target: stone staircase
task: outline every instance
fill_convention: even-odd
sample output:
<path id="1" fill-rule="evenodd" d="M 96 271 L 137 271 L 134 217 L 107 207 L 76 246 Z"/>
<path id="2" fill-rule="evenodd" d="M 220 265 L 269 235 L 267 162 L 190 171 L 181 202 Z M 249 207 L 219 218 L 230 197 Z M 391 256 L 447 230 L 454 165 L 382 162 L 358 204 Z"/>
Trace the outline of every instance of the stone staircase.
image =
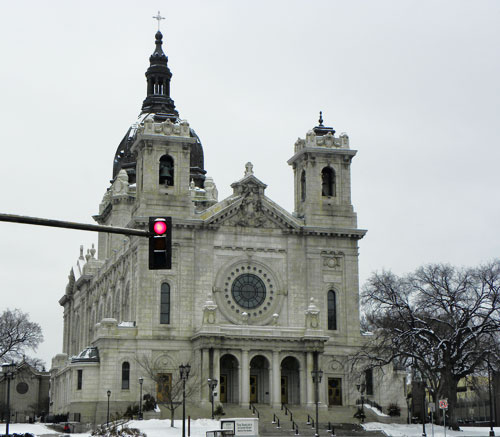
<path id="1" fill-rule="evenodd" d="M 255 417 L 258 413 L 259 421 L 259 433 L 263 436 L 295 436 L 297 428 L 300 436 L 315 436 L 315 429 L 313 422 L 315 418 L 315 407 L 309 408 L 297 405 L 287 405 L 287 408 L 274 408 L 267 404 L 252 404 L 256 409 L 245 408 L 235 404 L 223 404 L 225 414 L 221 418 L 234 418 Z M 327 408 L 319 407 L 319 436 L 324 437 L 330 436 L 332 431 L 338 436 L 380 436 L 384 434 L 364 431 L 359 424 L 359 420 L 353 417 L 358 408 L 351 406 L 336 406 Z M 211 405 L 206 406 L 188 403 L 186 407 L 186 416 L 190 416 L 192 420 L 200 418 L 211 418 Z M 369 409 L 365 407 L 366 422 L 398 422 L 397 418 L 382 417 L 377 415 Z M 175 410 L 175 420 L 182 419 L 182 405 Z M 170 418 L 170 410 L 161 408 L 161 418 Z M 328 429 L 332 426 L 333 430 Z"/>
<path id="2" fill-rule="evenodd" d="M 263 436 L 292 436 L 296 435 L 307 436 L 314 436 L 316 431 L 315 424 L 315 409 L 307 408 L 296 405 L 287 406 L 287 408 L 273 408 L 266 404 L 254 404 L 255 410 L 240 407 L 227 404 L 224 406 L 225 414 L 224 418 L 237 417 L 255 417 L 258 413 L 259 421 L 259 433 Z M 319 435 L 323 437 L 330 436 L 334 432 L 336 436 L 374 436 L 382 434 L 364 431 L 360 425 L 358 420 L 353 417 L 356 407 L 340 407 L 319 408 Z M 367 419 L 371 421 L 378 417 L 370 410 L 367 414 Z M 372 419 L 371 415 L 376 417 Z"/>

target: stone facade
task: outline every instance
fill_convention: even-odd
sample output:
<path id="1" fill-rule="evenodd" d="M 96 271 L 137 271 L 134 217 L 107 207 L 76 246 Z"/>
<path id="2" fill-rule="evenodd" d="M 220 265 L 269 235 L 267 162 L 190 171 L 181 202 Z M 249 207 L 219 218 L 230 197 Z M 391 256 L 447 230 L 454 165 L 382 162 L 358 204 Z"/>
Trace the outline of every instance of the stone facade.
<path id="1" fill-rule="evenodd" d="M 22 423 L 34 421 L 36 417 L 44 417 L 49 411 L 49 392 L 50 374 L 44 370 L 40 371 L 23 361 L 19 364 L 15 366 L 14 375 L 10 382 L 10 406 L 11 422 Z M 0 413 L 2 420 L 6 420 L 7 390 L 9 385 L 6 376 L 0 373 L 0 399 L 1 411 Z"/>
<path id="2" fill-rule="evenodd" d="M 84 421 L 103 421 L 106 413 L 107 390 L 111 390 L 111 412 L 120 411 L 139 400 L 139 377 L 144 377 L 143 392 L 162 397 L 156 375 L 164 375 L 175 386 L 181 364 L 191 364 L 190 401 L 206 406 L 210 398 L 207 379 L 218 379 L 217 401 L 246 405 L 250 403 L 315 405 L 311 373 L 316 363 L 324 373 L 319 389 L 322 406 L 354 405 L 359 396 L 355 388 L 362 372 L 350 370 L 349 360 L 368 340 L 359 331 L 358 241 L 367 232 L 358 228 L 351 200 L 350 168 L 357 151 L 350 149 L 349 138 L 320 123 L 292 146 L 293 155 L 288 161 L 294 172 L 295 211 L 292 215 L 265 195 L 266 184 L 256 177 L 252 164 L 246 163 L 242 179 L 232 184 L 233 195 L 219 202 L 213 178 L 204 175 L 202 145 L 187 121 L 159 111 L 143 113 L 124 138 L 115 157 L 115 175 L 94 219 L 102 225 L 147 229 L 149 216 L 171 216 L 173 221 L 172 269 L 168 270 L 148 270 L 148 238 L 99 233 L 97 257 L 95 247 L 83 252 L 70 273 L 66 292 L 59 302 L 64 308 L 64 330 L 63 353 L 55 357 L 52 364 L 52 413 L 75 413 Z M 373 398 L 382 405 L 394 402 L 404 406 L 403 376 L 389 369 L 378 375 Z M 385 396 L 383 386 L 391 386 L 391 395 Z"/>

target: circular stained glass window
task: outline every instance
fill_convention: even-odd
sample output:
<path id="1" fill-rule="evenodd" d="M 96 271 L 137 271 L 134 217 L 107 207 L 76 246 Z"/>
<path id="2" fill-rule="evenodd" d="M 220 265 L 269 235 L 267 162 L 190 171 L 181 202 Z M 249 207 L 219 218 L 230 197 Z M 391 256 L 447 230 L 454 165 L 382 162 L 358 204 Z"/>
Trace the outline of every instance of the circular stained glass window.
<path id="1" fill-rule="evenodd" d="M 257 276 L 253 274 L 241 274 L 233 282 L 231 290 L 233 298 L 238 305 L 246 309 L 253 309 L 259 307 L 264 302 L 266 295 L 266 287 L 263 281 Z"/>
<path id="2" fill-rule="evenodd" d="M 24 394 L 28 392 L 29 387 L 27 383 L 25 382 L 21 382 L 16 385 L 16 391 L 20 394 Z"/>

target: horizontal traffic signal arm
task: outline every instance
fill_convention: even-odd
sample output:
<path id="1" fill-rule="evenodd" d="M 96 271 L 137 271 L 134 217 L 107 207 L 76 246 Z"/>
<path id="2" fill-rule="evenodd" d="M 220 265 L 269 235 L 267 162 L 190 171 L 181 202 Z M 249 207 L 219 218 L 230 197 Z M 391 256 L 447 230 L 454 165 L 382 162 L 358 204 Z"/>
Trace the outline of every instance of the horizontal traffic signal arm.
<path id="1" fill-rule="evenodd" d="M 78 223 L 74 222 L 49 219 L 42 218 L 0 213 L 0 221 L 36 225 L 51 227 L 56 227 L 60 228 L 73 229 L 98 232 L 113 233 L 125 235 L 133 235 L 143 237 L 150 237 L 151 235 L 149 231 L 145 230 L 99 225 Z"/>

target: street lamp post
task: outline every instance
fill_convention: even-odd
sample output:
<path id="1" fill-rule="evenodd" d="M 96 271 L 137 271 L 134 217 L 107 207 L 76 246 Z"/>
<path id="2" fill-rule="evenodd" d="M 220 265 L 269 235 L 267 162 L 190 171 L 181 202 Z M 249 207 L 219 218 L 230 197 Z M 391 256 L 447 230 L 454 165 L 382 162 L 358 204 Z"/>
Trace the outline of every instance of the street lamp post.
<path id="1" fill-rule="evenodd" d="M 319 384 L 321 381 L 323 375 L 323 371 L 318 369 L 318 357 L 317 352 L 315 352 L 314 359 L 314 370 L 311 371 L 312 377 L 313 382 L 315 387 L 315 410 L 316 420 L 315 424 L 316 426 L 315 433 L 315 437 L 319 437 Z"/>
<path id="2" fill-rule="evenodd" d="M 490 427 L 489 436 L 491 437 L 495 436 L 494 430 L 493 413 L 493 403 L 491 385 L 491 368 L 489 358 L 488 356 L 487 367 L 488 365 L 488 390 L 489 394 L 490 414 Z"/>
<path id="3" fill-rule="evenodd" d="M 407 424 L 409 424 L 411 423 L 411 419 L 410 402 L 410 395 L 409 393 L 406 397 L 407 409 Z"/>
<path id="4" fill-rule="evenodd" d="M 145 378 L 141 377 L 139 378 L 140 390 L 140 396 L 139 411 L 139 415 L 138 419 L 141 420 L 143 420 L 142 406 L 142 391 L 144 379 Z"/>
<path id="5" fill-rule="evenodd" d="M 212 419 L 214 419 L 214 391 L 218 383 L 218 380 L 209 378 L 208 380 L 208 384 L 210 389 L 211 395 L 211 401 L 212 415 Z"/>
<path id="6" fill-rule="evenodd" d="M 107 424 L 105 425 L 109 426 L 109 412 L 110 400 L 111 392 L 109 389 L 107 392 Z"/>
<path id="7" fill-rule="evenodd" d="M 180 378 L 182 379 L 183 383 L 183 416 L 182 433 L 182 437 L 186 437 L 185 428 L 185 399 L 186 395 L 185 390 L 186 382 L 189 376 L 190 371 L 191 367 L 189 364 L 185 365 L 181 364 L 179 367 L 180 373 Z"/>
<path id="8" fill-rule="evenodd" d="M 15 371 L 15 367 L 16 367 L 14 363 L 10 364 L 7 363 L 2 365 L 2 372 L 7 380 L 7 407 L 6 430 L 6 435 L 9 436 L 10 414 L 11 416 L 10 409 L 10 381 L 13 379 Z"/>
<path id="9" fill-rule="evenodd" d="M 425 417 L 426 413 L 425 408 L 426 387 L 425 380 L 419 376 L 415 376 L 415 381 L 419 386 L 422 390 L 422 410 L 421 414 L 422 422 L 422 437 L 427 437 L 425 426 Z"/>
<path id="10" fill-rule="evenodd" d="M 365 382 L 361 382 L 356 385 L 356 387 L 361 396 L 361 423 L 364 423 L 365 416 L 364 411 L 364 394 L 366 387 L 366 386 Z"/>

